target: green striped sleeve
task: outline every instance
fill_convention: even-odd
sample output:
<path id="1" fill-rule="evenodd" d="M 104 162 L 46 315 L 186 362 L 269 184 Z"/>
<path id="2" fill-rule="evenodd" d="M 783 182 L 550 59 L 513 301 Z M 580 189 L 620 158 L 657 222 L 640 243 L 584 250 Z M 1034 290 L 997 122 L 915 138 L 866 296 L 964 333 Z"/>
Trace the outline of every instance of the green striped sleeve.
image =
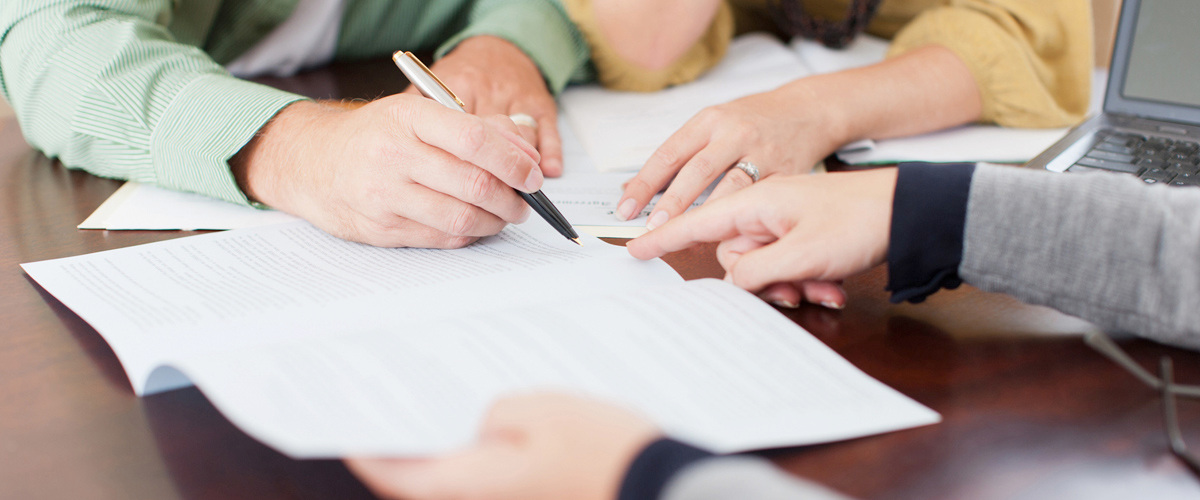
<path id="1" fill-rule="evenodd" d="M 441 46 L 435 55 L 440 58 L 450 51 L 459 43 L 473 36 L 492 35 L 508 40 L 524 51 L 539 68 L 544 77 L 551 92 L 557 95 L 571 82 L 591 79 L 590 51 L 580 32 L 571 22 L 561 4 L 553 0 L 478 0 L 472 8 L 467 27 Z"/>
<path id="2" fill-rule="evenodd" d="M 0 87 L 14 108 L 26 139 L 34 146 L 72 168 L 80 168 L 101 176 L 139 181 L 199 193 L 239 203 L 248 202 L 233 180 L 227 161 L 277 112 L 302 97 L 233 78 L 200 49 L 177 43 L 163 25 L 169 18 L 171 0 L 145 1 L 38 1 L 10 0 L 0 11 Z"/>

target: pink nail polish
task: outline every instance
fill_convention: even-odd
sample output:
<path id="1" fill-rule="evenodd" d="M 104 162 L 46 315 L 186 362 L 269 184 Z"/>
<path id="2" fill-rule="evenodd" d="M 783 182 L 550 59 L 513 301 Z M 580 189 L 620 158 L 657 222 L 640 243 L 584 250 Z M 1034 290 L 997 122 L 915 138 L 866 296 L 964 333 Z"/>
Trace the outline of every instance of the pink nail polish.
<path id="1" fill-rule="evenodd" d="M 666 212 L 662 211 L 657 211 L 652 214 L 648 221 L 646 225 L 647 229 L 652 230 L 659 227 L 667 222 L 670 216 Z"/>
<path id="2" fill-rule="evenodd" d="M 617 216 L 620 221 L 629 221 L 633 216 L 636 206 L 636 201 L 631 198 L 623 201 L 620 204 L 617 211 Z"/>

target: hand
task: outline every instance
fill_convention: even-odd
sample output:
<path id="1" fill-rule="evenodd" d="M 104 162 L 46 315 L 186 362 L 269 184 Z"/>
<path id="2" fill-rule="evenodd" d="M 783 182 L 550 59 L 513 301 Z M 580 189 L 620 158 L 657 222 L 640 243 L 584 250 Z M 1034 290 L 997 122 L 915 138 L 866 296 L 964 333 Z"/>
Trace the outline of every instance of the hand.
<path id="1" fill-rule="evenodd" d="M 381 497 L 413 499 L 578 500 L 610 500 L 616 498 L 626 470 L 637 454 L 661 434 L 652 424 L 622 409 L 603 403 L 571 396 L 544 394 L 513 397 L 499 401 L 487 415 L 477 443 L 471 448 L 433 459 L 347 459 L 346 464 L 368 487 Z"/>
<path id="2" fill-rule="evenodd" d="M 835 116 L 806 84 L 806 80 L 798 80 L 776 90 L 750 96 L 702 110 L 658 148 L 641 170 L 627 185 L 618 206 L 618 216 L 625 220 L 640 212 L 663 187 L 669 185 L 648 220 L 647 227 L 652 229 L 683 213 L 709 185 L 721 175 L 728 173 L 709 198 L 715 199 L 751 184 L 751 179 L 743 172 L 730 168 L 739 161 L 750 161 L 760 169 L 760 179 L 779 174 L 805 173 L 843 142 Z"/>
<path id="3" fill-rule="evenodd" d="M 464 41 L 430 68 L 463 102 L 468 112 L 482 116 L 497 114 L 510 115 L 521 113 L 532 116 L 537 122 L 538 127 L 520 126 L 521 135 L 538 149 L 542 158 L 540 166 L 545 176 L 556 177 L 561 175 L 563 166 L 561 141 L 557 128 L 556 104 L 538 68 L 528 56 L 512 43 L 494 36 L 475 36 Z M 417 92 L 411 88 L 406 92 Z"/>
<path id="4" fill-rule="evenodd" d="M 858 172 L 774 177 L 731 195 L 703 205 L 628 243 L 629 253 L 640 259 L 650 259 L 703 242 L 719 242 L 717 256 L 729 279 L 736 285 L 751 292 L 760 292 L 771 302 L 794 304 L 804 300 L 838 308 L 845 304 L 845 292 L 832 283 L 872 268 L 886 260 L 897 169 L 889 168 Z"/>
<path id="5" fill-rule="evenodd" d="M 844 144 L 863 138 L 881 139 L 925 133 L 978 120 L 982 113 L 982 98 L 972 73 L 953 51 L 938 45 L 929 45 L 869 66 L 802 78 L 770 92 L 755 95 L 703 110 L 662 145 L 629 184 L 618 205 L 618 214 L 625 219 L 640 212 L 657 192 L 671 183 L 648 220 L 647 227 L 652 229 L 683 212 L 713 180 L 726 171 L 730 172 L 709 197 L 711 201 L 751 183 L 748 175 L 728 169 L 738 161 L 749 161 L 758 166 L 761 178 L 777 174 L 807 172 L 820 160 Z"/>
<path id="6" fill-rule="evenodd" d="M 229 162 L 240 185 L 250 198 L 305 219 L 332 235 L 377 246 L 462 247 L 480 237 L 497 233 L 508 223 L 524 221 L 529 215 L 528 206 L 513 189 L 532 192 L 540 188 L 543 180 L 536 151 L 516 134 L 515 126 L 505 117 L 482 118 L 452 110 L 422 97 L 395 95 L 357 107 L 298 101 L 283 110 Z"/>

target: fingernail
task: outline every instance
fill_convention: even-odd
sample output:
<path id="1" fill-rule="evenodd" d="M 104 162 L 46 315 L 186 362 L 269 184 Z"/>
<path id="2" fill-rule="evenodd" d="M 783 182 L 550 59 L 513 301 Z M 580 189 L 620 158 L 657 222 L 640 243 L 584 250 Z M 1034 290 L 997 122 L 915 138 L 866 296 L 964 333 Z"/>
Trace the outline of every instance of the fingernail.
<path id="1" fill-rule="evenodd" d="M 657 211 L 651 215 L 646 225 L 648 230 L 653 230 L 658 227 L 666 223 L 670 216 L 664 211 Z"/>
<path id="2" fill-rule="evenodd" d="M 539 190 L 543 182 L 543 176 L 539 168 L 534 168 L 527 177 L 524 184 L 525 192 L 529 193 L 533 193 Z"/>
<path id="3" fill-rule="evenodd" d="M 844 308 L 845 304 L 835 302 L 831 301 L 825 301 L 820 304 L 827 308 L 836 310 L 840 310 Z"/>
<path id="4" fill-rule="evenodd" d="M 631 219 L 634 213 L 636 206 L 636 201 L 631 198 L 629 198 L 620 203 L 617 212 L 617 218 L 622 221 L 627 221 Z"/>
<path id="5" fill-rule="evenodd" d="M 775 300 L 770 303 L 778 307 L 789 309 L 797 309 L 799 306 L 799 304 L 792 302 L 784 300 Z"/>

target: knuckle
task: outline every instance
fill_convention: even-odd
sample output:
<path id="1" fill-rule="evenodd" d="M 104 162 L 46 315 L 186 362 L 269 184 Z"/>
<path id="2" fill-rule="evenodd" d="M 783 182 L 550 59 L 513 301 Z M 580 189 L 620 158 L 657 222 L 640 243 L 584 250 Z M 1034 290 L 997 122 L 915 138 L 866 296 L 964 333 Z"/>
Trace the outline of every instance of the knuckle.
<path id="1" fill-rule="evenodd" d="M 468 126 L 462 128 L 459 140 L 465 149 L 464 150 L 470 154 L 475 154 L 482 150 L 487 141 L 487 132 L 486 125 L 480 120 L 476 120 Z"/>
<path id="2" fill-rule="evenodd" d="M 442 240 L 442 248 L 453 249 L 466 247 L 478 239 L 474 237 L 464 236 L 448 236 Z"/>
<path id="3" fill-rule="evenodd" d="M 749 144 L 756 143 L 760 136 L 759 132 L 756 126 L 748 120 L 744 119 L 738 119 L 731 124 L 733 128 L 731 133 L 732 139 L 738 143 L 745 144 Z"/>
<path id="4" fill-rule="evenodd" d="M 635 197 L 648 195 L 658 191 L 658 186 L 653 186 L 639 176 L 637 176 L 629 181 L 626 187 L 626 192 Z"/>
<path id="5" fill-rule="evenodd" d="M 658 208 L 666 210 L 671 213 L 677 213 L 687 206 L 687 203 L 677 195 L 673 193 L 664 193 L 655 206 Z"/>
<path id="6" fill-rule="evenodd" d="M 663 145 L 656 150 L 652 155 L 651 159 L 651 163 L 667 166 L 673 166 L 679 164 L 681 159 L 679 154 L 671 147 L 667 145 Z"/>
<path id="7" fill-rule="evenodd" d="M 478 220 L 478 217 L 473 209 L 467 207 L 452 210 L 448 228 L 448 233 L 453 236 L 466 236 L 470 235 Z"/>
<path id="8" fill-rule="evenodd" d="M 473 204 L 478 204 L 489 200 L 495 196 L 497 190 L 492 177 L 488 172 L 480 169 L 473 169 L 468 177 L 465 191 L 466 201 Z"/>
<path id="9" fill-rule="evenodd" d="M 499 163 L 500 171 L 504 174 L 505 178 L 514 180 L 515 182 L 524 183 L 524 176 L 522 174 L 524 163 L 523 159 L 528 157 L 523 152 L 515 151 L 515 147 L 507 149 L 503 157 Z"/>
<path id="10" fill-rule="evenodd" d="M 717 167 L 710 158 L 703 156 L 697 156 L 689 161 L 688 167 L 707 177 L 716 171 Z"/>
<path id="11" fill-rule="evenodd" d="M 697 119 L 705 123 L 711 123 L 715 121 L 721 121 L 726 114 L 725 109 L 719 105 L 702 109 L 696 116 Z"/>

